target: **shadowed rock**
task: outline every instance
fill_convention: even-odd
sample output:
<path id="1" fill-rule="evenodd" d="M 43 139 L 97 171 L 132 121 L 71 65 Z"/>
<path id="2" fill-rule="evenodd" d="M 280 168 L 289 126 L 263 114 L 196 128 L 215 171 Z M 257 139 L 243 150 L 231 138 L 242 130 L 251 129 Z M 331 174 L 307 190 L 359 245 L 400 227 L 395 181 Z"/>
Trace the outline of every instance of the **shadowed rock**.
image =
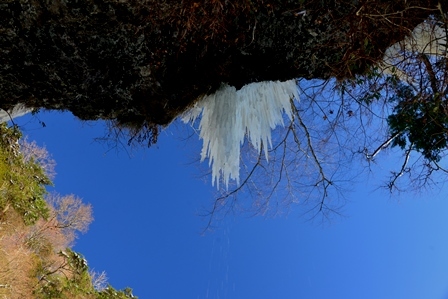
<path id="1" fill-rule="evenodd" d="M 380 60 L 389 46 L 402 39 L 435 10 L 438 1 L 379 1 L 288 1 L 284 0 L 236 1 L 213 0 L 209 1 L 127 0 L 3 0 L 0 5 L 0 108 L 9 109 L 19 103 L 31 108 L 67 110 L 84 120 L 108 119 L 127 127 L 149 129 L 168 124 L 201 96 L 213 93 L 223 83 L 240 88 L 248 83 L 272 80 L 286 80 L 294 78 L 345 78 L 364 73 L 370 65 Z"/>

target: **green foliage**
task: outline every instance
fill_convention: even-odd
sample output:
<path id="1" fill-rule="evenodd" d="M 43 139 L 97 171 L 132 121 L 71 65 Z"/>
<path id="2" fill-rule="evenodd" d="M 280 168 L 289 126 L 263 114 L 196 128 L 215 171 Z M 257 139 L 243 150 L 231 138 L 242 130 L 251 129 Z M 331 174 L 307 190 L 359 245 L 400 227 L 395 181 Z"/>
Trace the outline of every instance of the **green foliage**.
<path id="1" fill-rule="evenodd" d="M 66 257 L 67 261 L 70 266 L 71 270 L 73 270 L 76 274 L 80 275 L 88 270 L 88 265 L 86 259 L 80 254 L 71 250 L 72 249 L 66 249 L 66 251 L 62 251 L 61 250 L 60 255 Z"/>
<path id="2" fill-rule="evenodd" d="M 49 214 L 48 208 L 44 199 L 46 192 L 45 186 L 53 184 L 46 175 L 44 169 L 32 158 L 26 160 L 20 150 L 19 139 L 23 136 L 17 127 L 9 127 L 4 123 L 0 125 L 0 210 L 4 210 L 10 207 L 14 208 L 22 217 L 24 222 L 28 225 L 33 224 L 40 218 L 47 218 Z"/>
<path id="3" fill-rule="evenodd" d="M 109 286 L 107 288 L 102 291 L 97 293 L 97 299 L 138 299 L 138 297 L 134 296 L 132 293 L 132 289 L 128 288 L 126 288 L 122 291 L 118 291 Z"/>
<path id="4" fill-rule="evenodd" d="M 63 266 L 64 275 L 54 272 L 48 274 L 44 273 L 38 274 L 44 282 L 41 287 L 34 292 L 37 299 L 68 299 L 77 298 L 108 299 L 138 299 L 137 297 L 132 295 L 132 289 L 128 288 L 121 291 L 117 290 L 110 286 L 109 286 L 103 290 L 96 290 L 92 284 L 91 278 L 87 262 L 82 255 L 70 249 L 66 249 L 65 251 L 62 251 L 58 254 L 65 259 L 65 263 Z"/>
<path id="5" fill-rule="evenodd" d="M 83 275 L 77 275 L 76 278 L 69 278 L 65 276 L 58 275 L 54 275 L 47 278 L 44 285 L 35 292 L 36 299 L 58 299 L 87 298 L 96 298 L 95 290 L 91 286 L 90 277 L 87 272 L 84 272 Z"/>
<path id="6" fill-rule="evenodd" d="M 447 100 L 446 95 L 443 97 L 438 94 L 420 92 L 416 93 L 410 86 L 403 84 L 399 84 L 395 96 L 390 99 L 396 104 L 392 114 L 388 117 L 388 122 L 390 129 L 392 135 L 397 135 L 393 142 L 393 146 L 398 146 L 403 149 L 409 146 L 422 153 L 425 158 L 431 161 L 439 161 L 441 152 L 446 149 L 448 142 L 448 118 L 446 102 Z"/>

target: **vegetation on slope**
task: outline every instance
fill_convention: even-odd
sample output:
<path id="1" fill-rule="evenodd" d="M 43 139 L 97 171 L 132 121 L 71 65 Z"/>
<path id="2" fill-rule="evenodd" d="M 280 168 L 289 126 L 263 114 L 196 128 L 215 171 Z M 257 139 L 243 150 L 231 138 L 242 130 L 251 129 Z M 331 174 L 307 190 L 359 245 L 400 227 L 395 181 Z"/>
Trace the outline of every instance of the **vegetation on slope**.
<path id="1" fill-rule="evenodd" d="M 105 275 L 90 272 L 86 260 L 79 254 L 70 249 L 78 232 L 85 232 L 93 219 L 91 206 L 83 203 L 80 199 L 73 195 L 62 196 L 57 194 L 47 194 L 45 187 L 51 184 L 50 177 L 54 176 L 54 162 L 45 149 L 21 139 L 21 134 L 17 127 L 8 127 L 3 122 L 0 126 L 0 297 L 27 299 L 73 299 L 107 299 L 111 298 L 122 299 L 136 298 L 129 288 L 119 292 L 106 284 Z"/>

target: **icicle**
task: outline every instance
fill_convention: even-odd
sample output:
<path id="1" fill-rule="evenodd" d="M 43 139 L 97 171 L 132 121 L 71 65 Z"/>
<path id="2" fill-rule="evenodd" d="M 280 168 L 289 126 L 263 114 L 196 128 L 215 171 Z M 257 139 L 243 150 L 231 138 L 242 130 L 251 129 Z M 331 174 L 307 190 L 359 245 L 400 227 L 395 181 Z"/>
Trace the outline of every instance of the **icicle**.
<path id="1" fill-rule="evenodd" d="M 233 87 L 225 84 L 213 95 L 206 96 L 195 104 L 190 110 L 183 115 L 182 120 L 186 123 L 193 122 L 202 114 L 199 126 L 200 136 L 203 141 L 203 146 L 201 154 L 201 162 L 209 157 L 209 164 L 212 168 L 212 184 L 217 183 L 217 188 L 222 178 L 227 189 L 230 180 L 235 180 L 239 185 L 240 149 L 246 136 L 257 152 L 264 151 L 266 159 L 268 159 L 268 147 L 272 147 L 271 130 L 279 125 L 283 125 L 283 112 L 292 120 L 292 113 L 290 100 L 294 98 L 298 100 L 298 91 L 295 79 L 283 82 L 273 81 L 253 83 L 244 86 L 238 91 Z"/>
<path id="2" fill-rule="evenodd" d="M 0 108 L 0 123 L 7 122 L 13 119 L 14 118 L 22 116 L 32 111 L 32 109 L 28 108 L 27 108 L 22 104 L 18 104 L 11 109 L 12 110 L 6 111 Z"/>
<path id="3" fill-rule="evenodd" d="M 423 22 L 415 27 L 411 35 L 407 37 L 402 41 L 396 43 L 386 49 L 383 59 L 378 66 L 384 73 L 397 76 L 401 80 L 410 83 L 412 83 L 414 79 L 400 68 L 400 64 L 408 59 L 404 53 L 405 52 L 413 53 L 413 52 L 430 55 L 440 56 L 447 55 L 447 47 L 446 49 L 447 39 L 445 29 L 437 25 L 426 22 Z"/>

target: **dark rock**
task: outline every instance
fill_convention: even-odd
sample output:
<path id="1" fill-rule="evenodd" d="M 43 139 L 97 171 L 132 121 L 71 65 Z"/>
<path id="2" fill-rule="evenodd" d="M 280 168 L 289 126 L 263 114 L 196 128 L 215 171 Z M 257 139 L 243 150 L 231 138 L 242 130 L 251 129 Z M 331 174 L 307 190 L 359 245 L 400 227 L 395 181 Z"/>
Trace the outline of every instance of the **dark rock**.
<path id="1" fill-rule="evenodd" d="M 423 8 L 435 8 L 438 2 L 434 0 L 407 1 L 357 1 L 353 0 L 291 1 L 270 0 L 242 1 L 211 0 L 207 1 L 173 0 L 0 0 L 0 108 L 7 109 L 18 103 L 22 103 L 29 107 L 70 111 L 79 118 L 86 120 L 106 119 L 115 120 L 119 125 L 137 128 L 168 124 L 199 97 L 214 92 L 223 81 L 238 88 L 251 82 L 267 80 L 285 80 L 293 78 L 345 78 L 364 73 L 371 65 L 380 59 L 388 46 L 402 39 L 414 27 L 428 17 L 431 11 Z M 407 9 L 418 6 L 423 9 Z"/>

